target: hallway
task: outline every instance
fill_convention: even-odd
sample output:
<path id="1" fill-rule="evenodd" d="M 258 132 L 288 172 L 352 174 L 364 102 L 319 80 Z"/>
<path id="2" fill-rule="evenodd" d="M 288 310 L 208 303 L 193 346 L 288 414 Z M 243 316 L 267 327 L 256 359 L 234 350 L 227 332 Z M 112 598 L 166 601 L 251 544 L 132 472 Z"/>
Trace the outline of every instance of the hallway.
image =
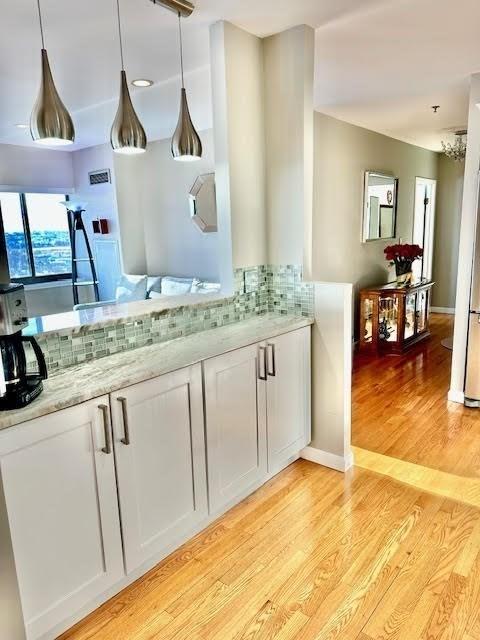
<path id="1" fill-rule="evenodd" d="M 450 376 L 451 351 L 441 345 L 441 341 L 453 334 L 453 316 L 437 314 L 431 314 L 431 338 L 415 347 L 404 356 L 390 356 L 372 359 L 357 355 L 354 362 L 352 443 L 355 447 L 455 475 L 473 478 L 480 477 L 480 411 L 465 408 L 461 405 L 447 401 Z"/>

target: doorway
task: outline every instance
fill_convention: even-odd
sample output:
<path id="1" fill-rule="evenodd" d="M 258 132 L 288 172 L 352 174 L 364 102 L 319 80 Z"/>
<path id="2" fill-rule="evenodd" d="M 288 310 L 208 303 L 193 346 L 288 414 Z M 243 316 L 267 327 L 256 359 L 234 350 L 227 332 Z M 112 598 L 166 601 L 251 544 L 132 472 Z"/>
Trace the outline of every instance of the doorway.
<path id="1" fill-rule="evenodd" d="M 418 280 L 422 278 L 428 279 L 432 278 L 434 243 L 435 211 L 437 180 L 415 177 L 415 197 L 413 231 L 413 243 L 422 247 L 424 251 L 422 259 L 414 262 L 413 267 L 414 278 Z"/>

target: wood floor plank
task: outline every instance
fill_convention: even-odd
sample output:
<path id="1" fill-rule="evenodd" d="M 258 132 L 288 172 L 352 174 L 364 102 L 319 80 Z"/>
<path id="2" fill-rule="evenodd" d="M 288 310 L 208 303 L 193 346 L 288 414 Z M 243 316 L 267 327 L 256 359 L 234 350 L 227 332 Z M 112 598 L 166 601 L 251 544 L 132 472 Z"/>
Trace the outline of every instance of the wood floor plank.
<path id="1" fill-rule="evenodd" d="M 466 586 L 466 579 L 462 576 L 452 573 L 438 602 L 423 632 L 420 637 L 423 640 L 429 640 L 442 637 L 448 626 L 452 615 L 455 610 L 457 603 L 464 597 Z"/>

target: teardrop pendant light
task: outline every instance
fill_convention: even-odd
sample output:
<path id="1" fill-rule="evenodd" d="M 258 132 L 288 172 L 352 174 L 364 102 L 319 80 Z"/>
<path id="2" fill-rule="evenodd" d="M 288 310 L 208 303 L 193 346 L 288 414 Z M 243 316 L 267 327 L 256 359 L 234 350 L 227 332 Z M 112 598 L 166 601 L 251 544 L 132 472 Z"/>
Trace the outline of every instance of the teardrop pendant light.
<path id="1" fill-rule="evenodd" d="M 177 127 L 172 139 L 171 147 L 173 158 L 178 161 L 194 161 L 199 160 L 202 156 L 202 145 L 201 140 L 193 125 L 190 115 L 184 81 L 183 46 L 181 24 L 181 12 L 178 13 L 179 28 L 180 50 L 181 77 L 182 83 L 180 105 L 180 112 Z"/>
<path id="2" fill-rule="evenodd" d="M 122 68 L 120 82 L 120 96 L 118 109 L 111 130 L 111 143 L 113 150 L 117 153 L 128 155 L 132 155 L 145 152 L 147 144 L 147 139 L 145 131 L 136 113 L 131 100 L 124 64 L 123 48 L 121 26 L 119 0 L 117 0 L 117 11 L 120 51 L 121 63 Z"/>
<path id="3" fill-rule="evenodd" d="M 32 139 L 39 144 L 56 146 L 69 145 L 74 142 L 75 134 L 74 126 L 70 115 L 59 96 L 54 83 L 45 46 L 40 1 L 37 0 L 42 47 L 41 54 L 41 84 L 39 94 L 31 115 L 30 128 Z"/>

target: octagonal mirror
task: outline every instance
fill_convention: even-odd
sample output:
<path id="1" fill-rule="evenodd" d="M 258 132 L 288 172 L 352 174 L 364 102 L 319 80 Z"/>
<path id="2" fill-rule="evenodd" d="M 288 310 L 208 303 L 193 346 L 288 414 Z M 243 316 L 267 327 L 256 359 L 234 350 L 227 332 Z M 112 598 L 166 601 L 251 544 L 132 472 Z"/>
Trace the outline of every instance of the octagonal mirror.
<path id="1" fill-rule="evenodd" d="M 215 183 L 215 173 L 209 173 L 198 176 L 189 193 L 189 198 L 192 220 L 203 233 L 217 232 L 217 213 Z"/>

